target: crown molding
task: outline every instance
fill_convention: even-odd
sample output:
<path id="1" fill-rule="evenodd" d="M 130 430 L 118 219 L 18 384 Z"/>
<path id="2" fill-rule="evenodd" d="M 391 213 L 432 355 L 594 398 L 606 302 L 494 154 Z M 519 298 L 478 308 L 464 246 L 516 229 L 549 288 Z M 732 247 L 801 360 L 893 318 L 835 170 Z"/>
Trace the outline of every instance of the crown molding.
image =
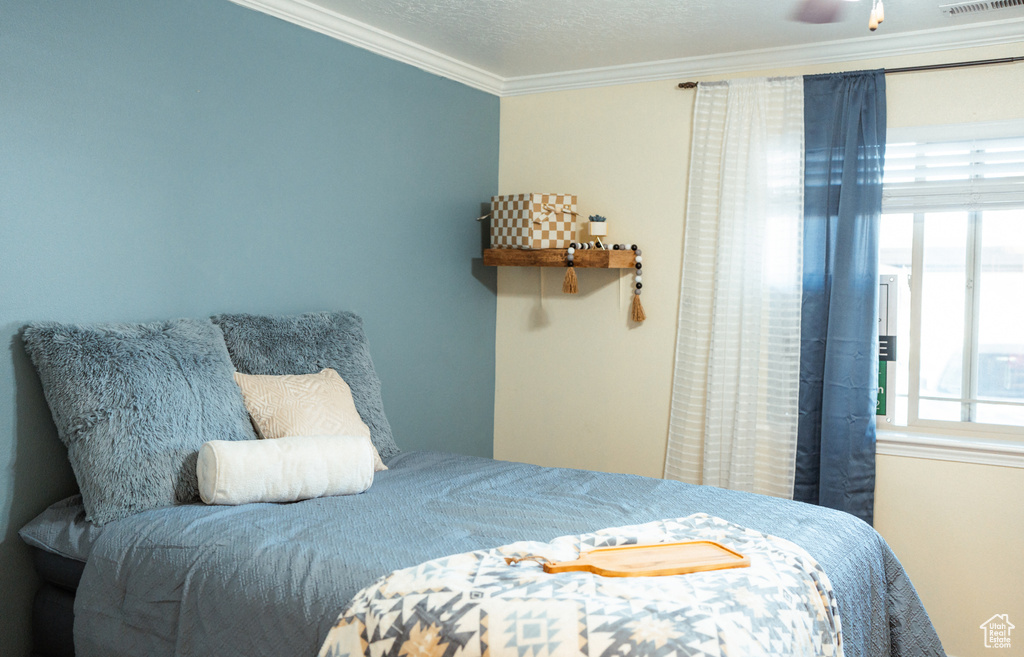
<path id="1" fill-rule="evenodd" d="M 495 95 L 501 95 L 504 79 L 489 72 L 369 25 L 324 8 L 306 0 L 229 0 L 235 4 L 264 13 L 400 62 L 409 64 L 429 72 Z"/>
<path id="2" fill-rule="evenodd" d="M 502 97 L 691 77 L 695 78 L 728 74 L 853 61 L 975 47 L 1024 42 L 1024 17 L 905 33 L 872 35 L 853 39 L 596 68 L 505 78 L 317 5 L 307 0 L 229 0 L 234 3 L 275 17 L 480 90 Z"/>
<path id="3" fill-rule="evenodd" d="M 1011 43 L 1024 41 L 1024 17 L 1005 20 L 897 34 L 874 35 L 851 39 L 794 46 L 754 50 L 547 74 L 505 78 L 501 95 L 508 96 L 682 78 L 695 78 L 727 74 L 853 61 Z"/>
<path id="4" fill-rule="evenodd" d="M 1005 440 L 990 440 L 879 430 L 876 437 L 876 454 L 886 455 L 1018 468 L 1024 468 L 1024 443 Z"/>

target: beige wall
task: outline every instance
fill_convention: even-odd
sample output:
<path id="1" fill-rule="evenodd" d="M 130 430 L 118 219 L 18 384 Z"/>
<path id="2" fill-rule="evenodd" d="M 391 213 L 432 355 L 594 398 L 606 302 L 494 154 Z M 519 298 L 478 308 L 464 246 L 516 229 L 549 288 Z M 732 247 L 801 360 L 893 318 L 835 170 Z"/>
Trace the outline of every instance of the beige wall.
<path id="1" fill-rule="evenodd" d="M 649 319 L 639 327 L 628 320 L 631 276 L 613 271 L 579 270 L 579 296 L 561 295 L 562 269 L 503 268 L 499 271 L 496 340 L 495 458 L 661 477 L 664 467 L 680 284 L 682 244 L 694 91 L 681 91 L 668 81 L 503 98 L 501 102 L 500 193 L 549 192 L 578 194 L 581 216 L 598 213 L 608 217 L 610 240 L 638 242 L 644 252 L 644 305 Z M 1021 515 L 1024 470 L 879 456 L 876 527 L 890 541 L 918 587 L 949 653 L 962 657 L 983 653 L 978 625 L 995 613 L 1008 613 L 1024 629 L 1024 602 L 1019 591 L 1024 583 L 1024 520 Z M 889 126 L 936 124 L 1024 117 L 1024 64 L 887 76 Z M 800 74 L 1019 55 L 1020 45 L 746 74 Z"/>
<path id="2" fill-rule="evenodd" d="M 1016 627 L 1024 629 L 1024 582 L 1024 499 L 1024 469 L 988 466 L 879 455 L 877 462 L 875 525 L 907 569 L 950 655 L 961 657 L 999 652 L 984 649 L 979 625 L 996 613 L 1006 613 Z M 1024 655 L 1024 631 L 1012 637 L 1015 649 L 1008 655 Z"/>

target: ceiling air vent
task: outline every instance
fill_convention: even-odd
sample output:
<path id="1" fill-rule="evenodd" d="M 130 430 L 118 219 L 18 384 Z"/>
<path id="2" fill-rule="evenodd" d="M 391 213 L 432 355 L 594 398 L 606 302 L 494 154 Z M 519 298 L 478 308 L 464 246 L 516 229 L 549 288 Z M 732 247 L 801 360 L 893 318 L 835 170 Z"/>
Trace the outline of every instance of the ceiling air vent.
<path id="1" fill-rule="evenodd" d="M 978 0 L 980 1 L 958 3 L 940 6 L 940 10 L 947 15 L 954 16 L 984 12 L 994 10 L 1020 6 L 1024 6 L 1024 0 Z"/>

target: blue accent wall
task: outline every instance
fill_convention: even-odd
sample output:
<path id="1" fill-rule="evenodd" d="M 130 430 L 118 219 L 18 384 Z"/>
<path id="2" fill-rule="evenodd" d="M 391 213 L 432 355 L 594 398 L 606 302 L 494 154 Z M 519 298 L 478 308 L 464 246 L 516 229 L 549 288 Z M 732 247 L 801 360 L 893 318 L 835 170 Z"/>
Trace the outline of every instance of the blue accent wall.
<path id="1" fill-rule="evenodd" d="M 29 611 L 37 581 L 16 530 L 49 504 L 75 491 L 74 480 L 30 362 L 23 351 L 18 332 L 28 321 L 144 321 L 227 312 L 286 313 L 348 308 L 363 315 L 396 441 L 404 449 L 446 450 L 488 456 L 492 453 L 496 273 L 480 266 L 481 229 L 473 220 L 498 185 L 498 98 L 222 0 L 0 0 L 0 337 L 5 348 L 0 367 L 0 638 L 4 655 L 27 655 Z"/>

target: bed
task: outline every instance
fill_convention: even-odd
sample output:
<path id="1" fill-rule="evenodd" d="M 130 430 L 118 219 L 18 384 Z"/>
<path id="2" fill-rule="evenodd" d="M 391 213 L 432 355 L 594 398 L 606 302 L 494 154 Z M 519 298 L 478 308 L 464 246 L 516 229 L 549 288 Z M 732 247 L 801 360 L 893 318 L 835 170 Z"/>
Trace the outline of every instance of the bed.
<path id="1" fill-rule="evenodd" d="M 316 655 L 333 621 L 356 592 L 389 572 L 449 554 L 498 546 L 520 540 L 549 540 L 557 536 L 704 512 L 795 542 L 817 559 L 831 580 L 839 603 L 845 654 L 851 657 L 890 655 L 943 655 L 940 643 L 908 577 L 883 539 L 868 524 L 842 512 L 756 495 L 635 476 L 539 467 L 454 454 L 414 452 L 392 456 L 370 489 L 361 495 L 315 499 L 291 504 L 254 504 L 235 507 L 180 506 L 151 510 L 106 525 L 85 549 L 89 551 L 74 603 L 76 649 L 79 657 L 131 655 Z"/>
<path id="2" fill-rule="evenodd" d="M 56 504 L 22 530 L 22 537 L 37 549 L 37 568 L 44 582 L 35 608 L 37 652 L 45 656 L 305 656 L 314 657 L 348 603 L 388 573 L 467 552 L 703 514 L 788 541 L 805 550 L 830 580 L 842 629 L 843 654 L 852 657 L 943 655 L 941 645 L 912 585 L 885 541 L 869 525 L 843 512 L 768 497 L 637 476 L 541 467 L 454 454 L 400 451 L 392 436 L 361 320 L 350 312 L 283 316 L 228 315 L 142 324 L 69 325 L 44 322 L 28 326 L 23 335 L 80 486 L 81 497 Z M 360 494 L 318 497 L 289 503 L 199 504 L 203 456 L 214 442 L 245 452 L 272 450 L 295 439 L 362 444 L 364 459 L 331 461 L 331 471 L 360 468 L 372 485 Z M 268 407 L 289 410 L 263 415 L 264 401 L 254 407 L 244 387 L 262 382 L 272 391 Z M 315 423 L 343 416 L 363 432 L 362 438 Z M 266 419 L 303 426 L 311 432 L 270 434 Z M 323 464 L 312 459 L 288 471 L 300 481 Z M 389 467 L 375 474 L 369 446 Z M 313 391 L 335 391 L 314 403 Z M 649 652 L 622 644 L 638 656 Z M 73 647 L 66 639 L 73 624 Z"/>

